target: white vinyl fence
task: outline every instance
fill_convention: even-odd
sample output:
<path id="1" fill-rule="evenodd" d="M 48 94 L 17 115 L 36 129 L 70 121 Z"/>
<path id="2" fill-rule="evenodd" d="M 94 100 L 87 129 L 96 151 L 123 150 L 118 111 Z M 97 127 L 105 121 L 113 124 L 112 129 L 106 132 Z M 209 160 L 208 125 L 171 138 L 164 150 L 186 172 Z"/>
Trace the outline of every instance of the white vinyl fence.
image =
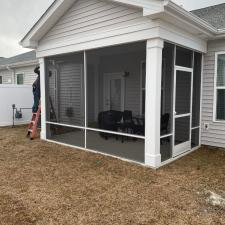
<path id="1" fill-rule="evenodd" d="M 2 85 L 1 83 L 0 88 L 0 126 L 8 126 L 13 125 L 13 114 L 12 105 L 15 104 L 15 106 L 19 111 L 21 107 L 22 108 L 31 108 L 29 109 L 22 109 L 22 118 L 20 119 L 16 119 L 15 117 L 15 125 L 24 124 L 26 124 L 30 122 L 32 110 L 31 109 L 33 104 L 33 100 L 32 87 L 27 85 Z"/>

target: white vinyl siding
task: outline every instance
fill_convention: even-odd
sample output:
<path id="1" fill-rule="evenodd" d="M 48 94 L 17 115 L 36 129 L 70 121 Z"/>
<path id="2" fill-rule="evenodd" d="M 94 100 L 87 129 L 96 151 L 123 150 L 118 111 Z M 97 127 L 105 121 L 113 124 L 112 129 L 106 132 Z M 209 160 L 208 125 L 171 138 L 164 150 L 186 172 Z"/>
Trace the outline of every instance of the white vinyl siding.
<path id="1" fill-rule="evenodd" d="M 37 74 L 34 73 L 34 70 L 36 66 L 28 66 L 24 67 L 20 67 L 15 69 L 15 74 L 23 74 L 24 76 L 24 85 L 32 85 L 36 79 L 37 78 Z"/>
<path id="2" fill-rule="evenodd" d="M 38 75 L 34 73 L 34 70 L 37 65 L 32 65 L 34 66 L 26 66 L 15 68 L 14 68 L 10 70 L 4 69 L 6 70 L 0 70 L 0 76 L 2 76 L 2 83 L 5 84 L 16 84 L 16 75 L 19 74 L 23 74 L 24 76 L 24 85 L 32 85 L 35 80 L 36 80 L 37 76 Z"/>
<path id="3" fill-rule="evenodd" d="M 216 104 L 216 100 L 214 97 L 214 93 L 215 89 L 214 88 L 216 80 L 215 78 L 216 74 L 215 73 L 216 69 L 215 56 L 217 52 L 225 51 L 225 40 L 218 40 L 214 41 L 210 41 L 208 44 L 208 52 L 204 58 L 203 78 L 203 82 L 202 105 L 202 131 L 201 136 L 202 140 L 202 144 L 207 145 L 220 147 L 225 148 L 225 122 L 218 122 L 214 121 L 214 108 Z M 207 130 L 204 125 L 209 125 Z"/>
<path id="4" fill-rule="evenodd" d="M 60 71 L 59 69 L 60 74 L 59 79 L 59 87 L 58 87 L 60 91 L 59 100 L 59 120 L 64 122 L 65 123 L 73 124 L 82 126 L 83 124 L 84 126 L 84 112 L 81 110 L 85 107 L 83 107 L 84 101 L 82 94 L 82 86 L 83 68 L 83 64 L 65 63 L 61 65 L 60 66 Z M 68 115 L 69 111 L 72 112 L 70 116 Z"/>
<path id="5" fill-rule="evenodd" d="M 124 5 L 118 4 L 113 3 L 109 1 L 93 0 L 78 0 L 72 7 L 45 36 L 39 43 L 37 51 L 39 52 L 51 50 L 63 47 L 67 47 L 73 45 L 78 45 L 82 43 L 103 39 L 117 37 L 117 38 L 121 35 L 126 35 L 129 33 L 133 34 L 138 31 L 151 29 L 155 26 L 153 22 L 148 18 L 143 17 L 143 13 L 142 9 L 130 8 Z M 72 50 L 68 50 L 68 52 Z"/>
<path id="6" fill-rule="evenodd" d="M 141 62 L 145 59 L 142 57 L 142 53 L 137 53 L 133 54 L 127 53 L 129 54 L 124 54 L 112 56 L 106 56 L 101 62 L 101 72 L 102 70 L 101 76 L 103 76 L 103 74 L 112 73 L 121 73 L 125 72 L 124 69 L 124 65 L 130 65 L 125 68 L 129 72 L 129 76 L 125 77 L 125 110 L 129 110 L 133 112 L 133 115 L 140 115 L 140 111 L 141 103 L 140 105 L 141 91 L 141 83 L 140 85 L 141 78 L 140 80 L 141 74 Z M 101 96 L 103 96 L 103 83 L 99 83 L 100 89 L 99 87 L 100 95 Z M 100 110 L 103 110 L 103 99 L 101 99 L 100 102 Z M 104 79 L 99 79 L 102 80 Z"/>
<path id="7" fill-rule="evenodd" d="M 12 71 L 6 70 L 2 70 L 0 71 L 0 75 L 2 78 L 2 84 L 11 84 L 12 83 L 13 73 Z"/>

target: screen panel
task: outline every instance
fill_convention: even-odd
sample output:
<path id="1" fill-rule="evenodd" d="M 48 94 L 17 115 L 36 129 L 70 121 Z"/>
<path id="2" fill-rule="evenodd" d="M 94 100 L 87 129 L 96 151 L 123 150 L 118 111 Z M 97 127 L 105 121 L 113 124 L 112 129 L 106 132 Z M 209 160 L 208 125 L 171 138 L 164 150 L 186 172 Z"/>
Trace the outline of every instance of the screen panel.
<path id="1" fill-rule="evenodd" d="M 84 129 L 80 129 L 69 127 L 59 125 L 47 124 L 47 139 L 54 141 L 59 142 L 70 145 L 84 148 L 85 146 L 85 133 Z"/>
<path id="2" fill-rule="evenodd" d="M 87 148 L 93 150 L 99 151 L 103 153 L 115 156 L 120 157 L 139 162 L 144 163 L 144 158 L 145 152 L 144 148 L 145 144 L 145 140 L 143 139 L 134 138 L 111 134 L 93 131 L 87 131 Z"/>
<path id="3" fill-rule="evenodd" d="M 48 88 L 46 89 L 46 93 L 48 105 L 47 114 L 47 120 L 50 122 L 79 126 L 85 126 L 85 104 L 84 81 L 84 58 L 83 53 L 76 53 L 63 56 L 48 58 L 47 61 L 47 74 L 46 81 Z"/>

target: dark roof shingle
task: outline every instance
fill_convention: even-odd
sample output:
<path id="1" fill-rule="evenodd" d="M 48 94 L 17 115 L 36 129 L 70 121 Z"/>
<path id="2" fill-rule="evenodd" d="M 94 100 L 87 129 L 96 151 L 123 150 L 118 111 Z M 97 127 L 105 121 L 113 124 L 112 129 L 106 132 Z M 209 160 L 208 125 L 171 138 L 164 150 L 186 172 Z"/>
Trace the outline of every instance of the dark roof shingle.
<path id="1" fill-rule="evenodd" d="M 8 65 L 22 62 L 31 61 L 36 60 L 36 53 L 35 51 L 32 51 L 18 55 L 15 56 L 10 58 L 4 58 L 0 60 L 0 66 Z"/>
<path id="2" fill-rule="evenodd" d="M 204 8 L 191 11 L 191 13 L 195 14 L 195 15 L 204 20 L 213 26 L 218 29 L 222 29 L 225 28 L 225 3 L 217 5 L 216 5 Z"/>

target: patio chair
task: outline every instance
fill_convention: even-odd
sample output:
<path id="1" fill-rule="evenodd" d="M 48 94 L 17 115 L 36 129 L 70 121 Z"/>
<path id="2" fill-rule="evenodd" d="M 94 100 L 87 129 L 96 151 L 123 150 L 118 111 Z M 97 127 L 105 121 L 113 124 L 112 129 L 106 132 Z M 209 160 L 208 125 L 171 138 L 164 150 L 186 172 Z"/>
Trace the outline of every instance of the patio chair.
<path id="1" fill-rule="evenodd" d="M 136 117 L 132 120 L 134 120 L 134 134 L 140 135 L 143 136 L 145 135 L 145 119 L 140 117 Z"/>
<path id="2" fill-rule="evenodd" d="M 123 121 L 124 122 L 120 123 L 119 128 L 122 132 L 127 133 L 134 134 L 134 123 L 132 113 L 132 111 L 127 110 L 126 109 L 123 113 L 122 119 L 123 117 Z M 126 137 L 122 136 L 122 143 L 124 142 L 124 138 Z"/>
<path id="3" fill-rule="evenodd" d="M 132 111 L 126 110 L 123 113 L 123 122 L 120 127 L 123 132 L 129 133 L 133 134 L 134 132 L 134 123 L 132 113 Z"/>
<path id="4" fill-rule="evenodd" d="M 116 111 L 112 111 L 112 110 L 110 111 L 100 112 L 98 118 L 98 125 L 99 129 L 110 131 L 116 132 L 116 130 L 117 132 L 120 125 L 120 122 L 122 118 L 122 112 Z M 111 134 L 105 133 L 100 133 L 100 136 L 105 137 L 103 138 L 108 139 L 108 137 L 112 136 Z"/>

